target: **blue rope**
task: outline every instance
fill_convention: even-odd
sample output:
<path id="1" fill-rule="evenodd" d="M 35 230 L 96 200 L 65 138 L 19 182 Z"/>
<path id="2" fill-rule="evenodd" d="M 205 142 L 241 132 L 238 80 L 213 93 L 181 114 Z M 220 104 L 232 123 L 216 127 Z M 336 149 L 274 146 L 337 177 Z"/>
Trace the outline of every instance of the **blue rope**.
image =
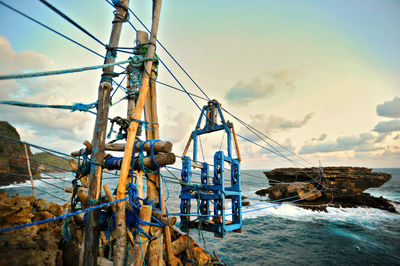
<path id="1" fill-rule="evenodd" d="M 140 233 L 140 229 L 138 232 L 139 238 L 139 242 L 140 246 L 139 244 L 141 252 L 141 253 L 143 264 L 143 265 L 147 264 L 145 262 L 142 246 Z"/>
<path id="2" fill-rule="evenodd" d="M 159 140 L 150 140 L 150 145 L 151 153 L 150 151 L 152 163 L 158 168 L 161 166 L 156 162 L 155 158 L 154 149 L 154 145 L 155 143 L 161 141 Z"/>
<path id="3" fill-rule="evenodd" d="M 72 105 L 48 105 L 42 104 L 30 103 L 15 101 L 0 101 L 0 104 L 12 105 L 17 106 L 23 107 L 38 108 L 47 108 L 64 109 L 68 109 L 72 111 L 70 112 L 78 111 L 89 112 L 89 110 L 96 107 L 97 106 L 97 102 L 91 103 L 90 104 L 76 103 Z"/>
<path id="4" fill-rule="evenodd" d="M 149 124 L 153 124 L 154 125 L 159 123 L 146 121 L 145 120 L 141 120 L 133 118 L 130 120 L 136 122 L 140 124 L 144 124 L 147 131 L 148 130 L 152 130 L 149 125 Z"/>
<path id="5" fill-rule="evenodd" d="M 123 88 L 121 86 L 122 82 L 126 79 L 127 75 L 125 75 L 122 80 L 121 80 L 119 84 L 117 83 L 118 85 L 116 89 L 115 89 L 110 97 L 110 101 L 112 101 L 112 99 L 115 94 L 118 90 L 119 88 Z M 112 105 L 114 105 L 117 103 L 112 103 Z"/>
<path id="6" fill-rule="evenodd" d="M 206 94 L 200 87 L 192 78 L 186 71 L 178 62 L 172 55 L 162 44 L 158 39 L 157 42 L 162 48 L 171 58 L 179 67 L 186 75 L 196 86 L 209 101 L 210 99 Z M 130 8 L 129 10 L 133 16 L 137 19 L 142 26 L 150 33 L 150 31 L 145 25 L 136 15 Z"/>
<path id="7" fill-rule="evenodd" d="M 186 71 L 172 55 L 162 44 L 158 39 L 157 42 L 162 48 L 171 58 L 179 67 L 186 75 L 196 86 L 209 101 L 210 99 L 208 96 L 192 78 Z M 201 110 L 197 104 L 193 99 L 191 96 L 192 95 L 199 98 L 207 100 L 201 97 L 187 92 L 182 86 L 178 80 L 176 80 L 182 88 L 184 92 L 188 94 L 188 95 L 197 106 L 197 107 Z M 132 13 L 132 14 L 146 30 L 150 33 L 150 31 L 145 25 L 131 9 L 128 10 Z M 281 155 L 268 149 L 264 147 L 263 148 L 281 157 L 287 158 L 285 157 L 287 156 Z M 176 79 L 166 66 L 162 61 L 160 58 L 160 61 L 170 74 Z M 177 88 L 164 83 L 158 82 L 161 84 L 169 87 L 180 90 Z M 132 27 L 136 32 L 138 30 L 137 29 L 130 23 Z M 240 120 L 236 118 L 238 121 Z M 252 143 L 255 144 L 257 143 Z"/>
<path id="8" fill-rule="evenodd" d="M 97 209 L 114 204 L 115 203 L 123 201 L 129 198 L 129 196 L 127 196 L 127 197 L 110 202 L 91 207 L 86 209 L 66 214 L 60 216 L 47 219 L 39 221 L 37 221 L 21 225 L 0 229 L 0 233 L 8 232 L 9 231 L 14 230 L 21 229 L 50 222 L 59 220 L 77 215 L 83 213 L 93 210 Z"/>
<path id="9" fill-rule="evenodd" d="M 176 77 L 165 64 L 160 58 L 159 61 L 166 69 L 175 80 L 185 92 L 189 97 L 195 104 L 201 112 L 201 110 L 202 110 L 195 100 L 193 99 L 191 95 L 184 87 Z M 129 23 L 133 28 L 136 32 L 138 30 L 130 23 Z M 104 0 L 107 2 L 111 5 L 113 6 L 108 0 Z M 129 9 L 136 18 L 137 18 L 135 14 Z M 146 28 L 146 30 L 150 32 L 144 25 L 145 24 L 141 24 Z M 163 47 L 159 42 L 158 40 L 157 43 L 158 43 Z M 207 98 L 209 97 L 207 96 L 206 96 Z"/>
<path id="10" fill-rule="evenodd" d="M 35 19 L 20 11 L 8 5 L 1 1 L 0 0 L 0 4 L 19 14 L 32 21 L 51 31 L 64 38 L 72 42 L 96 55 L 100 57 L 105 58 L 105 57 L 95 51 L 76 41 L 59 32 L 44 24 Z"/>
<path id="11" fill-rule="evenodd" d="M 0 76 L 0 80 L 14 79 L 29 78 L 46 76 L 53 75 L 58 75 L 72 73 L 98 69 L 117 65 L 124 64 L 128 63 L 132 61 L 131 57 L 130 59 L 118 62 L 111 63 L 93 66 L 84 67 L 60 70 L 50 71 L 41 72 L 25 73 L 6 75 L 4 75 Z"/>
<path id="12" fill-rule="evenodd" d="M 69 22 L 87 35 L 100 44 L 105 47 L 106 45 L 97 38 L 90 33 L 81 26 L 74 21 L 48 2 L 44 0 L 38 0 L 44 4 L 56 13 Z"/>
<path id="13" fill-rule="evenodd" d="M 316 195 L 322 191 L 323 191 L 323 187 L 321 190 L 319 190 L 315 193 L 309 196 L 302 199 L 302 198 L 297 199 L 292 201 L 282 203 L 269 206 L 267 206 L 262 208 L 254 209 L 241 212 L 243 213 L 254 212 L 254 211 L 266 209 L 279 206 L 284 205 L 291 203 L 297 202 L 308 198 L 313 196 Z M 230 215 L 229 213 L 228 215 Z"/>

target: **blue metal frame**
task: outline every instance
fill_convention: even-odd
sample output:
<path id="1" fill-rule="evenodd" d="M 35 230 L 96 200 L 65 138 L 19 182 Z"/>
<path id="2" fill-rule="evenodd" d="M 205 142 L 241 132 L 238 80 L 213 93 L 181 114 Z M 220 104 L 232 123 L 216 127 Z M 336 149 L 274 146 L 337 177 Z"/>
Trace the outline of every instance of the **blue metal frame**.
<path id="1" fill-rule="evenodd" d="M 183 231 L 187 232 L 192 228 L 198 227 L 200 222 L 203 230 L 214 232 L 214 236 L 222 237 L 229 231 L 241 232 L 242 224 L 241 178 L 240 173 L 240 160 L 232 158 L 232 124 L 224 119 L 219 103 L 215 100 L 207 102 L 209 103 L 202 108 L 201 114 L 195 129 L 191 134 L 191 138 L 193 141 L 193 160 L 188 156 L 184 156 L 182 160 L 182 170 L 181 175 L 182 179 L 181 192 L 180 196 L 181 200 L 180 208 L 181 214 L 181 222 L 180 226 Z M 210 166 L 206 163 L 201 163 L 200 185 L 191 183 L 192 179 L 192 161 L 197 163 L 198 141 L 198 136 L 204 134 L 215 132 L 223 129 L 227 135 L 227 155 L 222 151 L 217 151 L 214 156 L 214 163 L 212 180 L 209 180 L 209 174 Z M 227 195 L 231 196 L 232 211 L 226 214 L 225 201 Z M 231 167 L 231 176 L 228 182 L 225 179 L 225 162 L 229 163 Z M 191 214 L 191 199 L 197 200 L 197 210 L 196 214 Z M 205 126 L 200 128 L 204 116 L 205 118 Z M 228 216 L 232 217 L 229 222 L 225 219 Z M 221 124 L 216 121 L 219 116 Z M 200 164 L 196 164 L 197 168 Z"/>

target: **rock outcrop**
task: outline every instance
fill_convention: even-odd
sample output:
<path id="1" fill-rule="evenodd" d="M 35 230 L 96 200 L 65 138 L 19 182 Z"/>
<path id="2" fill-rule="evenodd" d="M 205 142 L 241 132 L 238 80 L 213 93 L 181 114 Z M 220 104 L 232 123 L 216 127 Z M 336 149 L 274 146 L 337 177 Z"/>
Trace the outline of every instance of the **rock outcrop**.
<path id="1" fill-rule="evenodd" d="M 0 186 L 3 186 L 11 184 L 24 182 L 30 179 L 28 170 L 27 166 L 27 162 L 24 144 L 17 142 L 21 139 L 19 135 L 15 128 L 5 121 L 0 121 Z M 33 176 L 40 179 L 40 173 L 34 169 L 37 169 L 37 164 L 34 160 L 30 160 L 30 164 Z M 29 146 L 27 146 L 29 158 L 33 158 L 33 155 L 30 150 Z"/>
<path id="2" fill-rule="evenodd" d="M 270 171 L 264 172 L 272 186 L 268 188 L 257 191 L 256 194 L 262 196 L 268 195 L 271 200 L 296 201 L 297 205 L 307 208 L 326 211 L 326 206 L 345 207 L 356 207 L 361 206 L 377 208 L 395 212 L 397 211 L 390 202 L 382 197 L 377 198 L 363 192 L 368 188 L 379 187 L 391 179 L 391 174 L 374 172 L 370 169 L 361 167 L 325 167 L 322 172 L 319 168 L 306 168 L 302 169 L 296 168 L 280 168 Z"/>
<path id="3" fill-rule="evenodd" d="M 391 179 L 391 174 L 384 173 L 372 172 L 372 169 L 361 167 L 325 167 L 323 170 L 324 182 L 326 181 L 326 186 L 330 188 L 325 193 L 331 193 L 336 196 L 357 195 L 363 193 L 366 189 L 374 187 L 379 187 Z M 313 180 L 320 180 L 320 168 L 279 168 L 271 171 L 264 172 L 268 179 L 270 184 L 273 185 L 279 183 L 308 182 L 312 182 L 316 185 L 319 184 Z"/>
<path id="4" fill-rule="evenodd" d="M 74 216 L 70 220 L 68 227 L 65 227 L 64 219 L 16 230 L 0 233 L 0 265 L 81 265 L 83 261 L 83 245 L 84 219 L 83 214 Z M 66 212 L 67 205 L 62 206 L 40 199 L 36 199 L 32 196 L 25 197 L 20 195 L 10 196 L 5 192 L 0 192 L 0 228 L 6 228 L 42 220 L 62 215 Z M 173 251 L 176 258 L 177 265 L 222 265 L 216 254 L 211 255 L 199 245 L 189 236 L 181 232 L 173 226 L 171 232 L 171 238 Z M 109 231 L 112 218 L 101 225 L 98 265 L 112 265 L 113 257 L 116 253 L 116 242 L 117 238 L 116 231 Z M 128 261 L 133 257 L 134 245 L 139 248 L 131 236 Z M 103 209 L 102 212 L 113 212 L 110 206 Z M 162 257 L 162 264 L 166 264 L 166 257 Z M 69 240 L 63 239 L 62 230 Z M 159 231 L 155 230 L 154 234 L 159 235 Z M 68 228 L 68 232 L 63 230 L 63 227 Z M 153 238 L 155 242 L 158 237 Z M 146 260 L 150 260 L 147 255 Z"/>
<path id="5" fill-rule="evenodd" d="M 295 182 L 291 184 L 278 184 L 265 189 L 259 190 L 256 193 L 257 195 L 264 196 L 268 193 L 270 200 L 289 199 L 293 199 L 297 198 L 300 200 L 312 201 L 322 196 L 322 192 L 318 189 L 311 183 L 299 182 Z"/>
<path id="6" fill-rule="evenodd" d="M 62 220 L 11 231 L 0 234 L 0 265 L 62 265 L 62 250 L 59 249 L 59 244 L 62 238 L 61 231 Z M 0 223 L 1 229 L 33 222 L 57 216 L 62 215 L 64 211 L 64 207 L 41 199 L 36 199 L 32 196 L 24 197 L 20 195 L 10 196 L 4 192 L 0 192 Z"/>

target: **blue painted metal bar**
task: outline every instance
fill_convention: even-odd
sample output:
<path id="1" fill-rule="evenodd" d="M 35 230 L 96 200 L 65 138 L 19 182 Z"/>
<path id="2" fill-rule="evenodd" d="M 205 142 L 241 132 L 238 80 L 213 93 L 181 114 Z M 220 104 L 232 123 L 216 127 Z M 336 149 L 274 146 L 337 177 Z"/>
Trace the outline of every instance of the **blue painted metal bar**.
<path id="1" fill-rule="evenodd" d="M 202 108 L 201 114 L 197 122 L 195 129 L 191 134 L 191 140 L 193 140 L 193 154 L 192 159 L 188 156 L 184 156 L 182 160 L 182 169 L 181 176 L 182 180 L 180 197 L 181 201 L 180 207 L 181 229 L 186 232 L 200 224 L 203 230 L 213 232 L 216 237 L 223 237 L 227 232 L 234 231 L 239 232 L 242 226 L 242 211 L 241 190 L 240 163 L 237 158 L 232 158 L 232 124 L 224 119 L 220 105 L 216 100 L 211 100 L 207 105 Z M 197 164 L 198 152 L 198 137 L 203 134 L 206 134 L 222 130 L 225 130 L 227 145 L 227 154 L 222 151 L 217 151 L 214 156 L 213 169 L 206 163 Z M 200 184 L 192 184 L 192 167 L 197 167 L 201 168 L 200 179 Z M 226 182 L 225 177 L 225 162 L 231 164 L 231 177 Z M 232 212 L 227 215 L 225 212 L 227 194 L 230 198 L 232 207 Z M 197 201 L 197 215 L 191 214 L 192 200 Z M 213 178 L 209 181 L 209 175 L 211 169 Z M 205 123 L 203 123 L 203 117 L 205 117 Z M 220 117 L 220 123 L 217 122 Z"/>

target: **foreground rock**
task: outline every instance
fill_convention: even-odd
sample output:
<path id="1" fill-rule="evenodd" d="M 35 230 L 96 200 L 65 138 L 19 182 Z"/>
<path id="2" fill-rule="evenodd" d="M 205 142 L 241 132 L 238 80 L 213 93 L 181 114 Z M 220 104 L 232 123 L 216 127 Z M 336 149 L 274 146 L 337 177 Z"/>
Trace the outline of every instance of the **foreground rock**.
<path id="1" fill-rule="evenodd" d="M 20 137 L 18 133 L 15 128 L 5 121 L 0 121 L 0 186 L 10 185 L 11 184 L 24 182 L 30 179 L 28 170 L 27 165 L 26 155 L 24 145 L 17 141 L 20 141 Z M 31 159 L 30 162 L 32 171 L 32 175 L 37 178 L 41 178 L 39 172 L 35 170 L 37 167 L 37 163 Z M 30 150 L 29 146 L 27 146 L 29 158 L 33 158 L 33 155 Z"/>
<path id="2" fill-rule="evenodd" d="M 69 232 L 62 230 L 65 220 L 60 220 L 16 230 L 0 233 L 0 265 L 82 265 L 84 260 L 83 257 L 83 235 L 84 229 L 83 216 L 76 215 L 72 218 L 68 226 Z M 6 228 L 42 220 L 62 215 L 66 212 L 67 205 L 62 206 L 40 199 L 36 199 L 32 196 L 24 197 L 20 195 L 10 196 L 4 192 L 0 192 L 0 228 Z M 179 265 L 222 265 L 215 253 L 212 256 L 201 247 L 189 236 L 172 227 L 171 237 L 174 254 Z M 110 232 L 108 226 L 102 227 L 100 239 L 98 265 L 113 265 L 113 257 L 116 252 L 116 230 Z M 128 249 L 129 256 L 128 260 L 131 259 L 134 250 L 131 244 Z M 166 265 L 167 258 L 163 257 L 162 265 Z M 102 211 L 112 211 L 109 206 Z M 165 249 L 163 253 L 166 256 Z M 148 255 L 146 258 L 149 261 Z"/>
<path id="3" fill-rule="evenodd" d="M 268 188 L 257 191 L 256 194 L 262 196 L 268 195 L 270 200 L 293 201 L 299 206 L 315 210 L 321 210 L 326 211 L 326 206 L 341 207 L 360 207 L 358 206 L 371 207 L 396 212 L 396 210 L 390 202 L 382 197 L 377 198 L 363 192 L 368 188 L 379 187 L 390 179 L 392 175 L 385 173 L 374 173 L 371 169 L 358 167 L 327 167 L 323 169 L 323 173 L 317 168 L 306 168 L 302 169 L 294 168 L 281 168 L 266 172 L 265 173 L 269 181 L 272 186 Z"/>
<path id="4" fill-rule="evenodd" d="M 59 244 L 62 238 L 61 229 L 63 222 L 62 220 L 22 229 L 15 230 L 0 234 L 0 265 L 62 265 L 62 250 L 59 249 Z M 41 199 L 35 199 L 33 196 L 25 197 L 18 195 L 12 197 L 4 192 L 0 192 L 0 227 L 5 228 L 28 223 L 62 215 L 64 211 L 64 207 Z"/>

